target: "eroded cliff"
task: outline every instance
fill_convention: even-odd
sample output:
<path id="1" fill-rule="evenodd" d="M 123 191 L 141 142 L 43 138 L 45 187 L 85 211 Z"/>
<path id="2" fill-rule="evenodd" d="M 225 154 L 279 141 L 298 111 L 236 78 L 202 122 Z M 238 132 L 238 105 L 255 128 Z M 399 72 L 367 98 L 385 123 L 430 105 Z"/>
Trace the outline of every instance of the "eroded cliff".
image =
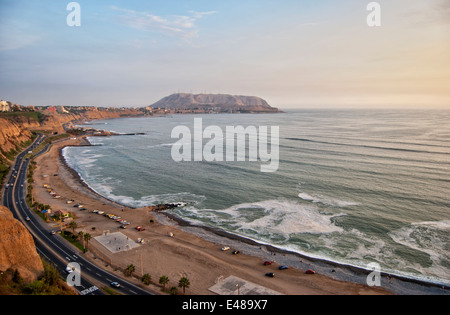
<path id="1" fill-rule="evenodd" d="M 24 280 L 29 281 L 34 281 L 42 274 L 44 270 L 42 262 L 36 250 L 34 241 L 31 235 L 21 222 L 15 219 L 10 211 L 5 206 L 0 206 L 0 271 L 5 271 L 10 268 L 14 270 L 17 269 Z"/>

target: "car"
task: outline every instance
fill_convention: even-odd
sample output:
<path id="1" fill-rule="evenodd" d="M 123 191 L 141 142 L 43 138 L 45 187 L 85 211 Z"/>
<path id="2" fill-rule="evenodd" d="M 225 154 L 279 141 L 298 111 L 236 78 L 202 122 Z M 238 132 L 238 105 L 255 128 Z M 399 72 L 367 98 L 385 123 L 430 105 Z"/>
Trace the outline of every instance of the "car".
<path id="1" fill-rule="evenodd" d="M 237 255 L 241 253 L 240 252 L 239 250 L 236 250 L 232 252 L 233 255 Z"/>
<path id="2" fill-rule="evenodd" d="M 139 231 L 145 231 L 145 228 L 141 226 L 137 226 L 135 229 Z"/>
<path id="3" fill-rule="evenodd" d="M 31 220 L 28 216 L 24 219 L 26 219 L 26 221 L 30 221 Z"/>
<path id="4" fill-rule="evenodd" d="M 117 282 L 113 282 L 112 281 L 111 286 L 115 288 L 119 288 L 122 286 Z"/>
<path id="5" fill-rule="evenodd" d="M 268 272 L 270 273 L 266 273 L 265 276 L 267 277 L 271 277 L 271 278 L 275 277 L 275 274 L 272 272 Z"/>
<path id="6" fill-rule="evenodd" d="M 271 265 L 273 263 L 270 261 L 266 261 L 262 264 L 265 266 Z"/>
<path id="7" fill-rule="evenodd" d="M 226 246 L 222 248 L 222 251 L 226 251 L 230 250 L 230 247 Z"/>
<path id="8" fill-rule="evenodd" d="M 288 268 L 288 266 L 281 266 L 277 269 L 282 270 L 287 270 Z"/>
<path id="9" fill-rule="evenodd" d="M 122 224 L 120 227 L 122 229 L 127 229 L 127 225 Z"/>
<path id="10" fill-rule="evenodd" d="M 50 235 L 56 235 L 56 231 L 52 231 L 51 230 Z"/>
<path id="11" fill-rule="evenodd" d="M 73 272 L 74 271 L 73 268 L 72 268 L 68 266 L 67 268 L 66 266 L 65 272 L 69 274 Z"/>
<path id="12" fill-rule="evenodd" d="M 312 275 L 316 273 L 314 270 L 309 269 L 309 270 L 306 271 L 305 274 L 312 274 Z"/>

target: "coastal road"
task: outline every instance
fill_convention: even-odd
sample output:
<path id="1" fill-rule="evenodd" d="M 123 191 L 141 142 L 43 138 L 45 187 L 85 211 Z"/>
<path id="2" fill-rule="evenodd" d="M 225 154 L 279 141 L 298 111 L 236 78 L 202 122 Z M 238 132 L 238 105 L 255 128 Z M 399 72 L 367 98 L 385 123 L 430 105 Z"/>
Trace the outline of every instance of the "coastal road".
<path id="1" fill-rule="evenodd" d="M 94 279 L 96 283 L 100 283 L 105 286 L 109 286 L 113 282 L 118 282 L 122 286 L 119 288 L 113 288 L 120 293 L 127 295 L 149 295 L 151 293 L 124 280 L 98 267 L 85 259 L 75 251 L 73 246 L 71 245 L 59 235 L 51 235 L 50 230 L 43 223 L 42 219 L 35 214 L 28 206 L 26 202 L 26 190 L 27 170 L 30 160 L 24 158 L 28 152 L 39 145 L 43 139 L 42 135 L 39 135 L 31 147 L 18 155 L 12 172 L 6 184 L 5 192 L 3 198 L 3 205 L 7 207 L 13 213 L 14 217 L 23 223 L 33 236 L 35 243 L 38 252 L 54 265 L 61 274 L 67 275 L 66 270 L 68 263 L 79 263 L 81 274 L 81 286 L 74 286 L 81 295 L 98 295 L 105 294 L 89 281 Z M 41 152 L 46 151 L 45 147 Z"/>

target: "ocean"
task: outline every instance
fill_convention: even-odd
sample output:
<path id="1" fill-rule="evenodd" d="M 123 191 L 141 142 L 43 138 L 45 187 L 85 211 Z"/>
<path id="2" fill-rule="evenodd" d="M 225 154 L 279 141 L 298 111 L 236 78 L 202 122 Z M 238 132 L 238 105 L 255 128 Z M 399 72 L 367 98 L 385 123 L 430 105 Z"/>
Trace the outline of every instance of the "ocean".
<path id="1" fill-rule="evenodd" d="M 450 111 L 428 110 L 298 110 L 277 114 L 236 114 L 180 115 L 144 118 L 125 118 L 91 122 L 91 127 L 123 134 L 138 133 L 143 134 L 106 137 L 89 137 L 92 147 L 69 147 L 62 150 L 66 161 L 93 190 L 109 199 L 131 207 L 139 207 L 172 202 L 187 202 L 188 206 L 170 212 L 194 224 L 220 229 L 252 240 L 312 257 L 364 268 L 370 263 L 378 262 L 383 272 L 446 285 L 450 285 Z M 261 161 L 251 162 L 226 161 L 222 162 L 190 161 L 174 162 L 171 154 L 172 148 L 178 140 L 171 137 L 172 130 L 178 126 L 185 126 L 193 130 L 194 118 L 202 118 L 203 126 L 218 126 L 224 130 L 228 126 L 279 126 L 279 166 L 277 172 L 267 173 L 261 172 Z"/>

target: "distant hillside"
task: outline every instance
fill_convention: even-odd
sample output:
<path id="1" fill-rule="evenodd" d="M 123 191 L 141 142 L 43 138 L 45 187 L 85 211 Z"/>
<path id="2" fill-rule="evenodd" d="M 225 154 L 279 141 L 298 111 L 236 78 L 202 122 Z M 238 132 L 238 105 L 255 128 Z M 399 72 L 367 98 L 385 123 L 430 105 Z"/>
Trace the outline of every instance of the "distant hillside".
<path id="1" fill-rule="evenodd" d="M 177 93 L 164 98 L 152 105 L 153 108 L 163 108 L 183 110 L 195 110 L 208 111 L 231 112 L 229 111 L 238 112 L 236 111 L 245 112 L 279 112 L 278 108 L 271 107 L 264 99 L 253 96 L 238 96 L 222 94 L 199 94 Z"/>

